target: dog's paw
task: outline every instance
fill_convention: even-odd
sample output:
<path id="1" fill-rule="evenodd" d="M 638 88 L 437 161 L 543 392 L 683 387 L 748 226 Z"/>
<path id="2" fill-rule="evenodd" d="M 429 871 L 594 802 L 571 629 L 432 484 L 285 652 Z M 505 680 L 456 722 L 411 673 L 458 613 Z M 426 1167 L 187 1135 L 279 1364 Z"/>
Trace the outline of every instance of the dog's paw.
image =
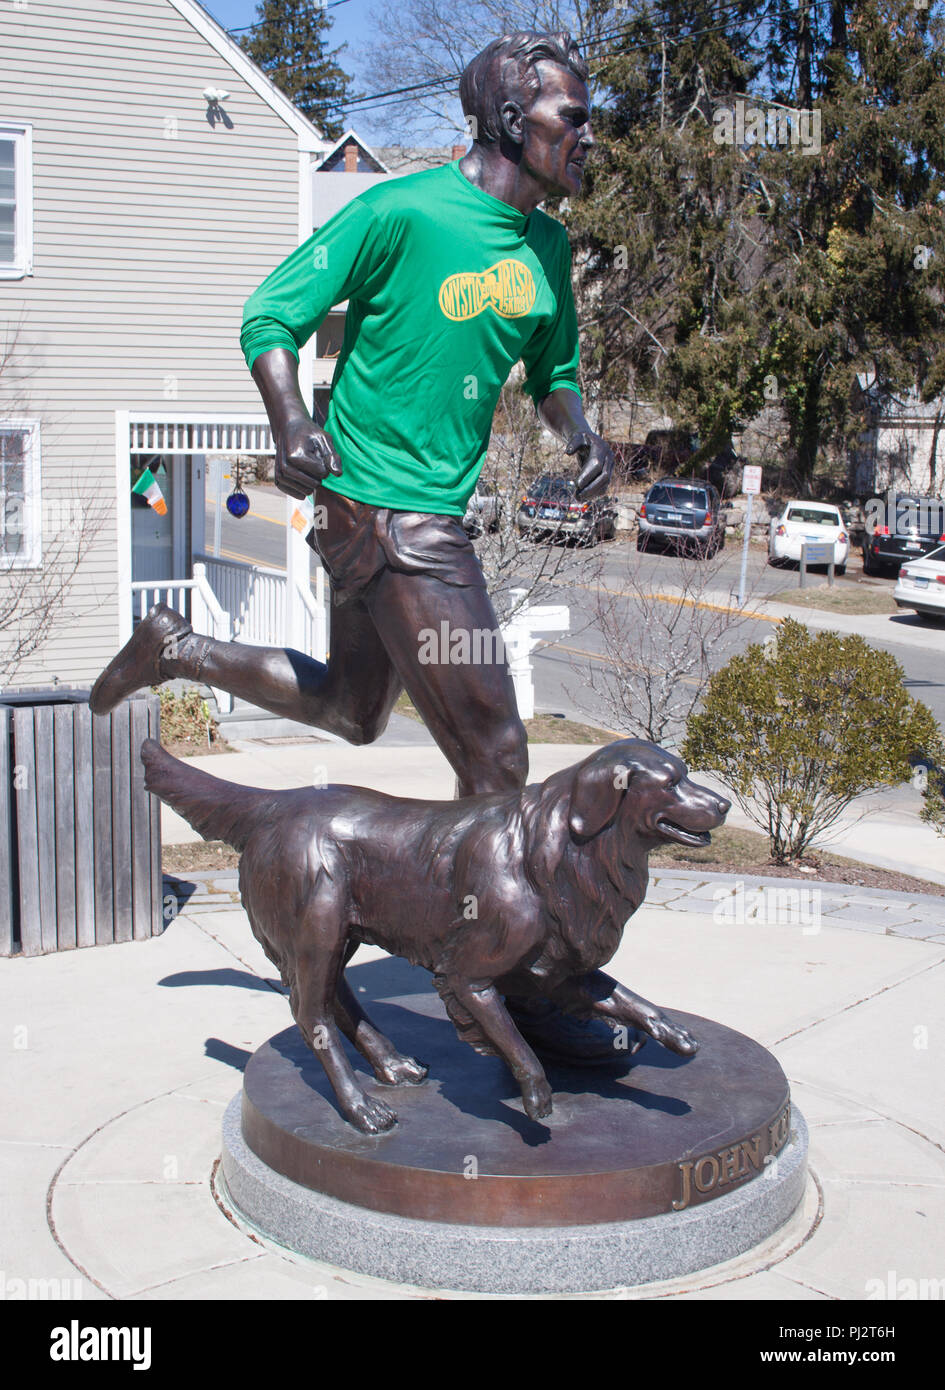
<path id="1" fill-rule="evenodd" d="M 536 1121 L 551 1114 L 553 1109 L 553 1093 L 546 1079 L 542 1079 L 524 1083 L 522 1087 L 522 1094 L 525 1111 L 529 1118 Z"/>
<path id="2" fill-rule="evenodd" d="M 398 1055 L 379 1064 L 374 1070 L 379 1081 L 387 1085 L 419 1084 L 425 1080 L 429 1070 L 428 1065 L 408 1056 Z"/>
<path id="3" fill-rule="evenodd" d="M 350 1123 L 363 1133 L 371 1135 L 389 1131 L 397 1122 L 397 1114 L 381 1101 L 362 1094 L 361 1099 L 349 1107 L 345 1107 L 345 1114 Z"/>
<path id="4" fill-rule="evenodd" d="M 684 1057 L 691 1057 L 699 1050 L 699 1043 L 686 1029 L 672 1023 L 661 1014 L 657 1019 L 653 1020 L 649 1028 L 652 1037 L 672 1052 Z"/>

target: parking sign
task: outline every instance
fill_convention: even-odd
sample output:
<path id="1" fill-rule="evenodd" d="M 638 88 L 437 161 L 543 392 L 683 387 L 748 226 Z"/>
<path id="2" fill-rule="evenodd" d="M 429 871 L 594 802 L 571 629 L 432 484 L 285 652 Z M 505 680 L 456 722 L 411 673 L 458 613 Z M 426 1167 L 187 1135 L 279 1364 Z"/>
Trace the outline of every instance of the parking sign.
<path id="1" fill-rule="evenodd" d="M 746 465 L 743 467 L 742 490 L 743 494 L 750 495 L 760 494 L 762 482 L 762 468 L 758 465 Z"/>

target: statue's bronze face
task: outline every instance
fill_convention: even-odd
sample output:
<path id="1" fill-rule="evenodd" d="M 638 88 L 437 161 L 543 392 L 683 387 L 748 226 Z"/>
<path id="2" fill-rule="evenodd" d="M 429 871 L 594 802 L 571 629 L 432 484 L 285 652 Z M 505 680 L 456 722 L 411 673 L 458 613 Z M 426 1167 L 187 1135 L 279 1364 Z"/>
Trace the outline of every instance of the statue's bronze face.
<path id="1" fill-rule="evenodd" d="M 586 157 L 594 143 L 590 122 L 589 94 L 586 85 L 566 67 L 544 60 L 535 66 L 542 86 L 537 97 L 524 113 L 521 167 L 544 187 L 548 196 L 573 196 L 580 191 Z"/>

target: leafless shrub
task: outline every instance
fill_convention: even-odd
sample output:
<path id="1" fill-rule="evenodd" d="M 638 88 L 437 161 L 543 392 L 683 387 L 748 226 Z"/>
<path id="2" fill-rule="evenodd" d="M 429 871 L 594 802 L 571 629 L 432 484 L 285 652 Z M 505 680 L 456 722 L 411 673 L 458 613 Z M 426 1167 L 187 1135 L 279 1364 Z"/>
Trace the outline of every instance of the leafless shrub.
<path id="1" fill-rule="evenodd" d="M 751 594 L 740 608 L 721 576 L 722 559 L 682 558 L 671 586 L 640 570 L 638 557 L 628 552 L 627 566 L 616 586 L 596 590 L 593 623 L 601 635 L 601 661 L 574 666 L 586 688 L 602 703 L 611 728 L 658 743 L 678 742 L 687 720 L 704 695 L 712 672 L 737 644 L 742 627 L 753 618 Z"/>
<path id="2" fill-rule="evenodd" d="M 79 606 L 70 594 L 80 568 L 91 552 L 108 517 L 108 509 L 105 503 L 69 500 L 50 506 L 48 498 L 44 498 L 44 532 L 41 563 L 34 569 L 14 568 L 9 560 L 0 559 L 0 689 L 12 684 L 19 670 L 52 636 L 95 608 L 98 602 L 92 597 Z M 49 517 L 56 516 L 67 519 L 56 527 L 48 525 Z"/>

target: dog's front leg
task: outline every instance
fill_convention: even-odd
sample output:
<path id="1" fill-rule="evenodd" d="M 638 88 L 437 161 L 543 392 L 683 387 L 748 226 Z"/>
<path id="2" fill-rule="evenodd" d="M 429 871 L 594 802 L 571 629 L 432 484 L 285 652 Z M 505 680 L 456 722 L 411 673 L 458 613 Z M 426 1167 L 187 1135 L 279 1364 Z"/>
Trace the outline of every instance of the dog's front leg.
<path id="1" fill-rule="evenodd" d="M 567 981 L 554 991 L 553 998 L 563 1007 L 582 1014 L 599 1017 L 615 1024 L 638 1028 L 672 1051 L 686 1057 L 694 1055 L 700 1045 L 687 1030 L 669 1020 L 656 1006 L 631 991 L 601 971 L 595 971 Z"/>
<path id="2" fill-rule="evenodd" d="M 507 1011 L 499 993 L 489 981 L 472 981 L 447 975 L 446 986 L 456 999 L 469 1013 L 506 1064 L 520 1086 L 526 1114 L 534 1121 L 550 1115 L 553 1107 L 552 1092 L 540 1062 L 519 1032 Z"/>

